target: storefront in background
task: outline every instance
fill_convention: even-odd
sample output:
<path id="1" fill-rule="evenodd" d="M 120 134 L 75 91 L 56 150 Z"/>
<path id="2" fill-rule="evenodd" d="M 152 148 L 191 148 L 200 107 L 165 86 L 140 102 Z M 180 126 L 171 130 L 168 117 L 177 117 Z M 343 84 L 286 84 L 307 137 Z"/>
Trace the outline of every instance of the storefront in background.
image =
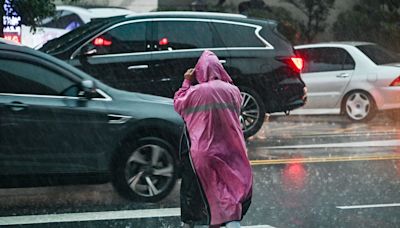
<path id="1" fill-rule="evenodd" d="M 3 7 L 5 14 L 3 17 L 3 30 L 4 38 L 7 39 L 20 43 L 21 43 L 21 18 L 18 14 L 13 8 L 11 4 L 12 0 L 5 0 Z"/>

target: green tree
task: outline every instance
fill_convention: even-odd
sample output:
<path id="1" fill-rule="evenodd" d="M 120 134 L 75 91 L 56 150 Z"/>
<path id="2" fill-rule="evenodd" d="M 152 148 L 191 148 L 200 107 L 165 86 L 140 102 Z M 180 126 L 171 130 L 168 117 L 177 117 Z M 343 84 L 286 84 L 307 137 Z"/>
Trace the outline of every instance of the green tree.
<path id="1" fill-rule="evenodd" d="M 41 20 L 47 17 L 54 15 L 55 11 L 55 7 L 54 0 L 12 0 L 12 6 L 18 13 L 21 17 L 23 24 L 30 26 L 35 30 Z M 1 8 L 0 13 L 2 19 L 5 13 L 3 7 L 5 0 L 0 0 L 0 4 Z M 70 3 L 80 1 L 78 0 L 61 0 L 66 3 Z M 3 36 L 3 23 L 0 23 L 0 35 Z"/>
<path id="2" fill-rule="evenodd" d="M 374 42 L 395 50 L 400 51 L 400 1 L 396 0 L 383 0 L 379 1 L 369 0 L 360 0 L 353 8 L 340 14 L 333 26 L 333 32 L 335 40 L 353 40 Z"/>
<path id="3" fill-rule="evenodd" d="M 286 9 L 282 7 L 275 7 L 271 6 L 263 9 L 256 9 L 252 8 L 246 11 L 246 14 L 250 17 L 274 20 L 278 22 L 278 31 L 286 37 L 292 44 L 296 44 L 301 43 L 300 29 L 300 25 L 297 20 L 293 19 L 291 12 Z"/>
<path id="4" fill-rule="evenodd" d="M 293 5 L 306 17 L 306 21 L 299 21 L 299 25 L 302 32 L 302 39 L 307 42 L 312 42 L 318 34 L 325 31 L 326 26 L 325 22 L 329 14 L 329 12 L 333 7 L 335 0 L 284 0 Z"/>

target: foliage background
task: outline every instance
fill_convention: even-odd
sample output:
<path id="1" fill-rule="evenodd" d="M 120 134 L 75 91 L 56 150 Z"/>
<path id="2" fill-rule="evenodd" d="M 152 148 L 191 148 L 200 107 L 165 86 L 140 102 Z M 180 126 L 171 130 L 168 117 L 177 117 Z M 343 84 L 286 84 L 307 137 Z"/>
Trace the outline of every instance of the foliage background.
<path id="1" fill-rule="evenodd" d="M 378 43 L 390 49 L 400 52 L 400 0 L 382 0 L 378 1 L 374 0 L 359 0 L 357 4 L 351 9 L 340 13 L 332 29 L 334 40 L 358 40 L 374 42 Z"/>
<path id="2" fill-rule="evenodd" d="M 22 23 L 31 26 L 34 31 L 35 30 L 40 20 L 50 16 L 53 16 L 55 12 L 55 7 L 54 0 L 12 0 L 13 7 L 18 13 L 21 17 Z M 0 13 L 2 19 L 5 12 L 4 11 L 3 6 L 5 2 L 4 0 L 0 0 L 0 4 L 1 8 Z M 63 0 L 62 2 L 66 4 L 74 3 L 80 0 Z M 0 23 L 0 35 L 3 36 L 3 23 Z"/>

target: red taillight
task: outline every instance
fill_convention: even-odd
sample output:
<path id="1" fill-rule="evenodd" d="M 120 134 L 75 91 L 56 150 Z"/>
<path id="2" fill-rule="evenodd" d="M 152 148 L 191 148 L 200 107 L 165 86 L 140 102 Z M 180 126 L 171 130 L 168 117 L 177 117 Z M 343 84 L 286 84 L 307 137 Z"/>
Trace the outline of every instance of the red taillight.
<path id="1" fill-rule="evenodd" d="M 396 78 L 390 85 L 391 86 L 400 86 L 400 76 Z"/>
<path id="2" fill-rule="evenodd" d="M 167 38 L 163 38 L 159 40 L 159 45 L 162 46 L 167 45 L 169 42 Z"/>
<path id="3" fill-rule="evenodd" d="M 301 71 L 303 69 L 304 65 L 303 59 L 299 57 L 291 57 L 291 60 L 294 65 L 298 71 Z"/>
<path id="4" fill-rule="evenodd" d="M 97 37 L 99 38 L 95 38 L 93 42 L 94 45 L 97 46 L 108 46 L 112 45 L 112 41 L 106 39 L 101 37 Z"/>

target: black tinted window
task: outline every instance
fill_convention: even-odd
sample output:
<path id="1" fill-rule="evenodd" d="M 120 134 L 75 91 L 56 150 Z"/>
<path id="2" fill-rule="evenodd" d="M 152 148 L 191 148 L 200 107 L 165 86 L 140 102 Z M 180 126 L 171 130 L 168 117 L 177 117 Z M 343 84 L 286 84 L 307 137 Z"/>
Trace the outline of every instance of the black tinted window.
<path id="1" fill-rule="evenodd" d="M 157 44 L 160 50 L 192 49 L 199 48 L 208 48 L 213 47 L 213 38 L 209 23 L 205 22 L 185 21 L 163 21 L 159 22 L 155 22 L 155 27 L 157 31 Z"/>
<path id="2" fill-rule="evenodd" d="M 122 25 L 112 29 L 100 36 L 95 38 L 89 45 L 96 47 L 97 54 L 117 54 L 122 53 L 143 52 L 145 51 L 146 39 L 146 23 L 130 23 L 128 24 Z"/>
<path id="3" fill-rule="evenodd" d="M 8 60 L 0 59 L 0 93 L 28 94 L 45 95 L 61 95 L 70 88 L 74 87 L 75 83 L 68 79 L 59 75 L 54 72 L 40 66 L 24 62 L 16 61 L 12 60 Z"/>
<path id="4" fill-rule="evenodd" d="M 351 70 L 355 68 L 355 63 L 352 57 L 348 53 L 348 52 L 341 48 L 312 48 L 308 49 L 301 49 L 296 51 L 299 56 L 303 58 L 305 65 L 304 63 L 303 73 L 320 72 L 334 71 L 347 70 Z"/>
<path id="5" fill-rule="evenodd" d="M 266 45 L 256 36 L 255 32 L 256 28 L 242 25 L 231 24 L 225 23 L 213 23 L 223 43 L 227 47 L 265 47 Z"/>
<path id="6" fill-rule="evenodd" d="M 362 45 L 356 47 L 360 50 L 372 60 L 375 64 L 379 65 L 392 63 L 396 63 L 400 62 L 400 56 L 394 53 L 379 46 L 375 45 Z"/>

